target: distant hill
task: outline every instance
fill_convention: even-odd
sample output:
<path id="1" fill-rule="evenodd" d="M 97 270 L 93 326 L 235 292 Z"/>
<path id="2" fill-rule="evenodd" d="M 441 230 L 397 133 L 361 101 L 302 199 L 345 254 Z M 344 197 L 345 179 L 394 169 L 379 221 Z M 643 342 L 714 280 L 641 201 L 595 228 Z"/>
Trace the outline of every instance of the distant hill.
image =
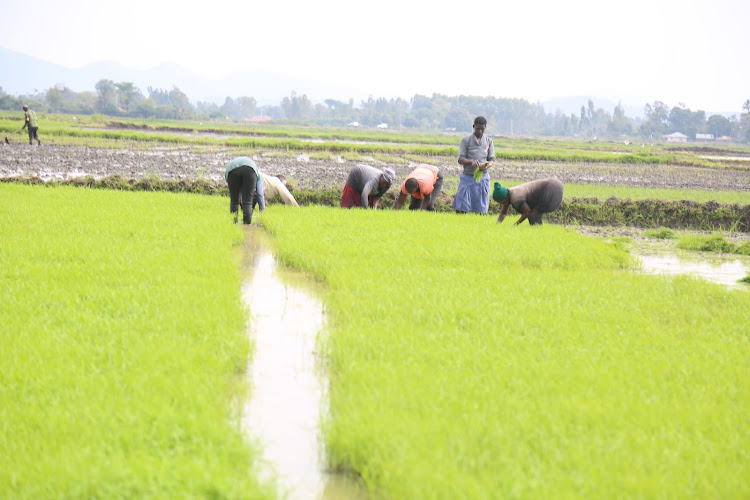
<path id="1" fill-rule="evenodd" d="M 300 95 L 306 94 L 312 101 L 321 101 L 327 98 L 346 100 L 353 98 L 357 100 L 366 98 L 367 94 L 363 90 L 348 88 L 334 83 L 298 78 L 264 71 L 244 71 L 219 79 L 205 78 L 175 64 L 165 64 L 144 71 L 131 69 L 114 62 L 100 62 L 73 69 L 48 62 L 0 47 L 0 86 L 6 92 L 13 95 L 26 95 L 44 91 L 60 83 L 77 92 L 86 91 L 95 91 L 95 83 L 102 79 L 109 79 L 115 82 L 131 81 L 148 97 L 147 87 L 171 90 L 175 85 L 193 101 L 211 101 L 221 104 L 227 96 L 231 97 L 248 96 L 253 97 L 261 104 L 278 105 L 285 96 L 290 96 L 293 91 Z"/>
<path id="2" fill-rule="evenodd" d="M 109 79 L 115 82 L 132 82 L 148 97 L 148 87 L 171 90 L 175 85 L 193 101 L 208 101 L 222 104 L 227 96 L 234 98 L 242 96 L 254 97 L 260 105 L 278 105 L 284 97 L 290 96 L 293 91 L 300 95 L 306 94 L 313 102 L 320 102 L 328 98 L 347 101 L 351 98 L 357 103 L 372 94 L 368 89 L 346 87 L 337 83 L 321 81 L 262 71 L 244 71 L 219 79 L 205 78 L 175 64 L 164 64 L 144 71 L 132 69 L 111 61 L 99 62 L 73 69 L 45 61 L 0 47 L 0 86 L 6 92 L 13 95 L 27 95 L 45 91 L 53 86 L 61 84 L 77 92 L 86 91 L 95 91 L 95 83 L 102 79 Z M 580 115 L 581 105 L 586 106 L 590 97 L 596 108 L 603 108 L 611 114 L 617 103 L 610 99 L 591 96 L 555 97 L 542 103 L 546 113 L 554 113 L 558 107 L 564 114 Z M 632 118 L 643 117 L 644 103 L 622 103 L 627 116 Z M 740 112 L 725 112 L 707 111 L 705 115 L 719 114 L 729 117 Z"/>

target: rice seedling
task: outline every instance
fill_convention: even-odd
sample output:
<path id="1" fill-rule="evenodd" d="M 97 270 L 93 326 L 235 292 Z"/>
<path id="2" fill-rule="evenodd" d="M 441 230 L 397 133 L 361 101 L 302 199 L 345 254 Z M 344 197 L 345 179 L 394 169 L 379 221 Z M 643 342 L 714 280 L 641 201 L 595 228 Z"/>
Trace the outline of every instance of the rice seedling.
<path id="1" fill-rule="evenodd" d="M 678 239 L 677 233 L 673 230 L 669 228 L 662 227 L 657 230 L 649 230 L 644 232 L 644 236 L 648 238 L 663 239 Z"/>
<path id="2" fill-rule="evenodd" d="M 747 340 L 750 311 L 747 293 L 688 278 L 667 279 L 628 272 L 632 258 L 618 246 L 549 224 L 539 227 L 496 224 L 492 218 L 402 211 L 347 211 L 319 206 L 295 210 L 273 205 L 263 216 L 263 224 L 274 236 L 278 257 L 289 265 L 310 271 L 329 285 L 326 301 L 330 330 L 319 340 L 330 370 L 330 414 L 323 427 L 331 467 L 353 470 L 385 498 L 478 498 L 745 497 L 750 495 L 750 461 L 745 452 L 750 446 L 750 424 L 748 420 L 750 357 Z"/>
<path id="3" fill-rule="evenodd" d="M 252 475 L 252 463 L 258 452 L 244 440 L 239 427 L 236 400 L 248 394 L 237 374 L 245 368 L 249 352 L 245 312 L 241 302 L 237 246 L 243 239 L 242 231 L 230 222 L 224 198 L 205 196 L 0 184 L 0 293 L 0 484 L 1 496 L 9 498 L 273 498 L 273 492 Z"/>
<path id="4" fill-rule="evenodd" d="M 726 253 L 740 253 L 738 249 L 742 248 L 736 244 L 726 241 L 720 233 L 715 233 L 709 237 L 697 235 L 688 235 L 680 239 L 677 246 L 679 248 L 687 250 Z M 743 253 L 746 248 L 750 249 L 750 244 L 746 242 L 743 246 Z"/>
<path id="5" fill-rule="evenodd" d="M 750 205 L 750 192 L 739 190 L 734 191 L 720 190 L 710 190 L 667 188 L 654 188 L 575 183 L 565 183 L 565 197 L 590 198 L 596 198 L 603 201 L 612 198 L 639 200 L 654 199 L 669 201 L 689 200 L 703 203 L 711 201 L 727 204 L 737 204 Z M 512 186 L 521 182 L 509 180 L 501 182 L 505 185 Z"/>

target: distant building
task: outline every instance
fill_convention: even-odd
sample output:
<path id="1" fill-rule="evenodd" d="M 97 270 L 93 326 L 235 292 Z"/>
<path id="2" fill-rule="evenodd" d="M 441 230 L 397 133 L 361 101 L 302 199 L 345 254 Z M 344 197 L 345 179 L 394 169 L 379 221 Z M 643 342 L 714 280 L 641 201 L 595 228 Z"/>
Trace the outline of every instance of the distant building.
<path id="1" fill-rule="evenodd" d="M 666 140 L 668 142 L 687 142 L 688 137 L 685 135 L 679 132 L 675 132 L 671 134 L 666 134 L 661 137 Z"/>
<path id="2" fill-rule="evenodd" d="M 706 134 L 696 133 L 696 134 L 695 138 L 697 142 L 710 142 L 714 141 L 714 135 L 712 134 Z"/>
<path id="3" fill-rule="evenodd" d="M 721 136 L 716 139 L 718 141 L 727 142 L 731 142 L 732 140 L 733 139 L 729 136 Z"/>
<path id="4" fill-rule="evenodd" d="M 354 121 L 347 124 L 348 127 L 358 127 L 361 125 L 356 121 Z"/>
<path id="5" fill-rule="evenodd" d="M 375 127 L 381 129 L 386 129 L 388 128 L 388 124 L 386 123 L 381 123 Z"/>
<path id="6" fill-rule="evenodd" d="M 271 117 L 262 115 L 261 116 L 257 116 L 247 119 L 245 119 L 245 122 L 265 122 L 270 121 L 273 119 Z"/>

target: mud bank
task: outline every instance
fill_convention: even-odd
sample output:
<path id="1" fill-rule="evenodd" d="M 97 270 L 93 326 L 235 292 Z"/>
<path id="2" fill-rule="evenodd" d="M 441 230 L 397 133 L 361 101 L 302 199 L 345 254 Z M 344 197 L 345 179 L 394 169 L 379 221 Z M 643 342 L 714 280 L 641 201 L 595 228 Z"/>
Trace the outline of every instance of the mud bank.
<path id="1" fill-rule="evenodd" d="M 377 167 L 390 166 L 395 170 L 401 180 L 410 172 L 412 163 L 423 161 L 439 166 L 447 178 L 457 178 L 462 170 L 454 157 L 417 158 L 407 155 L 389 155 L 387 162 L 364 156 L 355 159 L 336 156 L 321 159 L 306 153 L 277 151 L 245 151 L 228 147 L 218 151 L 204 151 L 194 148 L 169 145 L 150 145 L 148 149 L 114 149 L 44 144 L 40 147 L 19 143 L 0 146 L 0 177 L 37 177 L 46 181 L 52 179 L 59 181 L 80 177 L 92 176 L 97 179 L 118 174 L 130 179 L 152 176 L 165 179 L 201 179 L 222 183 L 225 164 L 236 156 L 244 153 L 252 156 L 264 172 L 273 175 L 283 175 L 299 188 L 320 189 L 343 186 L 351 166 L 363 161 Z M 670 165 L 646 165 L 603 163 L 569 163 L 545 161 L 500 160 L 492 167 L 491 176 L 495 178 L 524 181 L 554 176 L 566 183 L 585 183 L 618 186 L 675 188 L 713 190 L 750 190 L 750 170 L 711 169 Z"/>
<path id="2" fill-rule="evenodd" d="M 713 230 L 750 232 L 750 205 L 733 205 L 714 202 L 701 203 L 689 201 L 635 200 L 612 198 L 606 201 L 590 198 L 566 198 L 556 212 L 545 215 L 546 222 L 569 225 L 614 226 L 628 226 L 644 228 L 668 227 L 674 229 L 691 229 L 705 231 Z M 152 176 L 139 179 L 128 179 L 120 174 L 97 179 L 92 176 L 79 176 L 61 180 L 45 180 L 38 177 L 12 177 L 0 178 L 0 182 L 11 182 L 41 185 L 69 185 L 92 188 L 140 191 L 166 191 L 228 196 L 228 190 L 224 182 L 205 179 L 164 179 Z M 291 190 L 300 206 L 311 205 L 340 206 L 341 191 L 339 186 L 316 189 L 306 188 Z M 436 211 L 452 213 L 453 195 L 442 192 L 435 204 Z M 381 198 L 381 207 L 385 209 L 391 208 L 395 201 L 395 190 L 392 189 Z M 491 202 L 489 212 L 490 216 L 498 214 L 499 205 Z M 266 202 L 270 204 L 282 202 L 278 197 Z M 511 207 L 510 214 L 516 213 Z"/>

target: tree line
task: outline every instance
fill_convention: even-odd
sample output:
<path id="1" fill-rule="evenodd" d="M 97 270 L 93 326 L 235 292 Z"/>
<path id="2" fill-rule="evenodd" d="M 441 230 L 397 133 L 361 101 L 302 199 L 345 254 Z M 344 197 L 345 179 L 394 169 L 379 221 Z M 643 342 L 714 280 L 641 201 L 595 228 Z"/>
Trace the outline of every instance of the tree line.
<path id="1" fill-rule="evenodd" d="M 272 119 L 311 123 L 322 126 L 346 126 L 353 123 L 372 128 L 384 122 L 390 128 L 432 131 L 441 130 L 469 130 L 475 116 L 482 115 L 487 118 L 493 134 L 573 137 L 617 139 L 624 138 L 660 138 L 665 134 L 681 132 L 693 141 L 698 133 L 711 134 L 715 137 L 727 136 L 739 141 L 750 142 L 750 98 L 742 104 L 742 114 L 728 118 L 721 115 L 707 116 L 703 110 L 693 111 L 681 103 L 671 108 L 660 101 L 644 105 L 644 117 L 628 117 L 620 103 L 610 112 L 593 104 L 592 100 L 581 106 L 580 113 L 565 114 L 558 109 L 547 111 L 541 103 L 533 103 L 524 99 L 474 96 L 416 95 L 410 99 L 369 98 L 365 101 L 327 99 L 320 103 L 314 103 L 306 96 L 293 92 L 276 106 L 260 106 L 254 97 L 242 96 L 234 98 L 227 96 L 223 104 L 199 101 L 194 105 L 185 93 L 175 86 L 171 90 L 147 87 L 147 96 L 131 82 L 119 82 L 103 79 L 96 83 L 94 91 L 75 92 L 65 86 L 57 86 L 35 95 L 12 96 L 0 90 L 0 109 L 18 109 L 25 103 L 40 112 L 78 114 L 102 113 L 109 116 L 168 119 L 230 120 L 239 121 L 265 115 Z"/>

